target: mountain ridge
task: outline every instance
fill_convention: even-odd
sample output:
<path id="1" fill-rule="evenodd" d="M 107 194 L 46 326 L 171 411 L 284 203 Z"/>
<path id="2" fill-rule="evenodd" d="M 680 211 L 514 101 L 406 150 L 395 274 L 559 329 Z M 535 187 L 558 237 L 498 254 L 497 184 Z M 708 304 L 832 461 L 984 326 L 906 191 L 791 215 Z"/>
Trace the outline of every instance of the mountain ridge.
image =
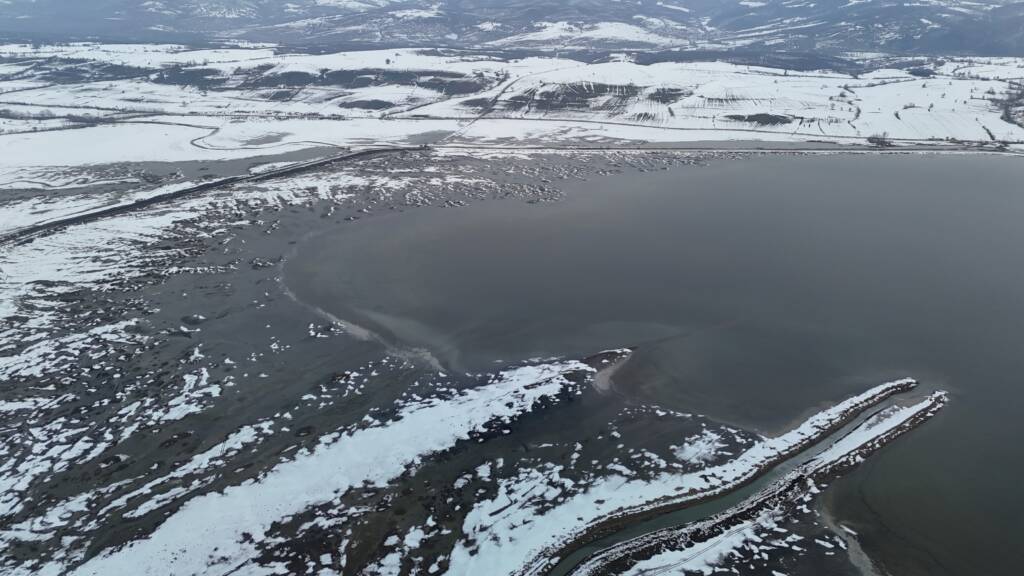
<path id="1" fill-rule="evenodd" d="M 894 0 L 633 0 L 613 3 L 605 0 L 570 0 L 553 6 L 538 0 L 295 0 L 285 3 L 268 0 L 93 0 L 71 4 L 58 0 L 0 0 L 0 37 L 10 41 L 96 40 L 119 41 L 237 41 L 385 47 L 412 46 L 438 46 L 462 48 L 566 50 L 739 49 L 797 50 L 836 53 L 847 51 L 875 51 L 895 53 L 965 53 L 985 55 L 1024 55 L 1024 3 L 1013 0 L 920 0 L 912 3 Z"/>

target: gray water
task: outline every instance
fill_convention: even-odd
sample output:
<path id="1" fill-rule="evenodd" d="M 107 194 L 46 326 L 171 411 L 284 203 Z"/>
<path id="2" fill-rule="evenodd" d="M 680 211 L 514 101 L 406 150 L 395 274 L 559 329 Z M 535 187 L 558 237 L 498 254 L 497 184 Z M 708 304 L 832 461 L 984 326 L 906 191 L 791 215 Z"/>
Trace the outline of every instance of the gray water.
<path id="1" fill-rule="evenodd" d="M 938 418 L 882 451 L 830 489 L 823 500 L 837 520 L 858 531 L 866 552 L 895 574 L 1017 574 L 1024 559 L 1018 544 L 1024 533 L 1024 493 L 1020 492 L 1024 357 L 1024 160 L 1006 157 L 951 155 L 837 155 L 764 157 L 661 172 L 634 172 L 566 185 L 567 199 L 558 203 L 485 202 L 458 209 L 420 209 L 335 229 L 306 241 L 286 269 L 290 289 L 331 313 L 370 327 L 397 344 L 427 347 L 451 371 L 483 371 L 495 364 L 542 356 L 583 356 L 604 348 L 639 345 L 638 353 L 615 377 L 624 398 L 704 415 L 770 434 L 818 407 L 893 377 L 910 376 L 952 392 L 952 403 Z"/>

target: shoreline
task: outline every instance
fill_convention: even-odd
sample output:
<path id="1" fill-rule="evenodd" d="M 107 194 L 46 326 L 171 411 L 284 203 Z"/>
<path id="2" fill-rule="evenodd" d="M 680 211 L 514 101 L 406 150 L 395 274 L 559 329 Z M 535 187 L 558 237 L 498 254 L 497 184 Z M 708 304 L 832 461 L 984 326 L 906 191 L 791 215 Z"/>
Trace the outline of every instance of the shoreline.
<path id="1" fill-rule="evenodd" d="M 1024 150 L 1004 149 L 975 145 L 940 143 L 933 144 L 919 143 L 880 147 L 855 143 L 839 143 L 822 141 L 722 140 L 703 140 L 653 143 L 645 141 L 631 141 L 625 140 L 617 143 L 569 146 L 539 142 L 531 144 L 519 144 L 453 143 L 430 145 L 431 150 L 448 150 L 471 151 L 476 150 L 499 151 L 574 152 L 626 152 L 630 151 L 647 152 L 659 151 L 670 152 L 702 151 L 707 152 L 767 152 L 822 153 L 861 153 L 892 154 L 913 153 L 988 154 L 1018 156 L 1024 154 Z"/>
<path id="2" fill-rule="evenodd" d="M 944 392 L 936 392 L 913 406 L 899 409 L 911 412 L 908 416 L 894 426 L 868 438 L 845 452 L 833 455 L 826 454 L 845 440 L 875 420 L 875 426 L 882 417 L 878 414 L 873 415 L 841 438 L 836 439 L 828 448 L 737 506 L 702 521 L 652 532 L 629 540 L 591 555 L 570 569 L 568 574 L 575 576 L 591 575 L 611 565 L 647 560 L 672 547 L 673 543 L 683 541 L 694 546 L 706 543 L 725 535 L 745 522 L 755 521 L 770 510 L 795 506 L 809 490 L 808 486 L 835 478 L 906 433 L 917 428 L 932 418 L 949 400 Z M 715 546 L 711 545 L 692 556 L 696 557 Z M 698 538 L 689 538 L 692 533 Z"/>
<path id="3" fill-rule="evenodd" d="M 781 450 L 749 471 L 746 476 L 730 484 L 704 493 L 690 494 L 664 498 L 662 504 L 655 501 L 610 515 L 588 526 L 565 542 L 541 551 L 524 564 L 524 569 L 519 572 L 520 576 L 528 574 L 550 574 L 557 565 L 551 559 L 567 557 L 594 541 L 620 531 L 631 524 L 715 500 L 745 487 L 762 477 L 776 467 L 850 424 L 866 411 L 880 404 L 894 395 L 910 391 L 916 386 L 916 380 L 906 379 L 882 385 L 873 391 L 864 392 L 865 397 L 853 400 L 852 405 L 842 410 L 832 422 L 816 430 L 808 436 Z"/>
<path id="4" fill-rule="evenodd" d="M 683 153 L 692 152 L 818 155 L 855 154 L 897 155 L 904 154 L 967 155 L 1024 156 L 1024 150 L 1002 149 L 973 146 L 912 144 L 883 147 L 810 141 L 801 142 L 743 140 L 709 140 L 705 141 L 681 142 L 676 145 L 638 141 L 631 145 L 619 144 L 584 146 L 561 146 L 545 143 L 512 145 L 488 144 L 435 144 L 356 147 L 344 149 L 341 153 L 299 162 L 266 171 L 228 176 L 216 180 L 198 183 L 131 202 L 101 208 L 12 230 L 0 236 L 0 248 L 30 241 L 59 229 L 131 213 L 138 210 L 233 185 L 262 182 L 306 172 L 313 172 L 337 163 L 356 161 L 381 155 L 420 151 L 440 153 L 457 152 L 470 156 L 474 152 L 489 153 L 500 152 L 596 154 L 610 152 L 648 152 Z"/>

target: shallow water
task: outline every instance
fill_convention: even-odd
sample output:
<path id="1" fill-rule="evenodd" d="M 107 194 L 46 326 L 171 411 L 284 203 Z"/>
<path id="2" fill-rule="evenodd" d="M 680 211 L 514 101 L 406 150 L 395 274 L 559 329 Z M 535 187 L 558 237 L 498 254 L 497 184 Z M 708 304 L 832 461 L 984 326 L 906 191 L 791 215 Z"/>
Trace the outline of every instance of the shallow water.
<path id="1" fill-rule="evenodd" d="M 334 229 L 306 240 L 286 267 L 286 283 L 300 297 L 340 317 L 371 328 L 398 345 L 426 347 L 451 371 L 481 371 L 501 362 L 537 357 L 586 355 L 603 348 L 638 345 L 638 353 L 614 378 L 623 399 L 655 403 L 770 433 L 817 407 L 893 377 L 910 376 L 953 392 L 953 401 L 938 419 L 889 447 L 830 489 L 825 501 L 838 520 L 859 532 L 866 552 L 898 574 L 1012 574 L 1019 568 L 1018 539 L 1024 535 L 1024 497 L 1015 486 L 1023 471 L 1015 441 L 1023 436 L 1020 327 L 1024 325 L 1024 193 L 1024 160 L 1003 157 L 948 155 L 769 156 L 659 172 L 635 172 L 563 185 L 569 197 L 560 203 L 485 202 L 458 209 L 421 209 Z"/>

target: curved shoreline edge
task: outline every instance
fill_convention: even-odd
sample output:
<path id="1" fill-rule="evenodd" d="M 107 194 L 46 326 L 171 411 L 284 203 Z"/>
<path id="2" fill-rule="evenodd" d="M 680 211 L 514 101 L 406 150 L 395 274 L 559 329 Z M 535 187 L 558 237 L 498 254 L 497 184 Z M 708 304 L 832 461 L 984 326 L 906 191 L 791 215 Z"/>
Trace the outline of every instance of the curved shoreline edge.
<path id="1" fill-rule="evenodd" d="M 714 500 L 749 485 L 778 465 L 848 425 L 867 410 L 878 405 L 894 395 L 912 390 L 918 384 L 915 380 L 907 378 L 882 384 L 815 414 L 787 433 L 758 442 L 733 461 L 692 474 L 668 474 L 655 481 L 659 484 L 673 486 L 680 494 L 645 500 L 641 503 L 628 504 L 601 516 L 590 522 L 583 528 L 564 535 L 560 541 L 549 545 L 537 552 L 514 573 L 518 576 L 537 576 L 549 574 L 561 559 L 595 541 L 619 531 L 630 524 Z M 636 487 L 638 492 L 642 494 L 647 484 Z"/>
<path id="2" fill-rule="evenodd" d="M 716 560 L 721 553 L 714 550 L 729 544 L 728 540 L 745 531 L 760 526 L 768 528 L 785 509 L 795 507 L 808 496 L 818 492 L 816 484 L 837 477 L 899 437 L 926 422 L 948 403 L 948 394 L 938 390 L 916 404 L 905 407 L 895 406 L 874 414 L 850 432 L 835 441 L 821 453 L 809 459 L 777 481 L 736 506 L 707 519 L 689 524 L 660 530 L 631 539 L 591 555 L 571 571 L 572 576 L 587 576 L 622 573 L 646 561 L 658 558 L 659 571 L 681 569 L 692 562 L 707 563 L 706 555 L 710 553 Z"/>

